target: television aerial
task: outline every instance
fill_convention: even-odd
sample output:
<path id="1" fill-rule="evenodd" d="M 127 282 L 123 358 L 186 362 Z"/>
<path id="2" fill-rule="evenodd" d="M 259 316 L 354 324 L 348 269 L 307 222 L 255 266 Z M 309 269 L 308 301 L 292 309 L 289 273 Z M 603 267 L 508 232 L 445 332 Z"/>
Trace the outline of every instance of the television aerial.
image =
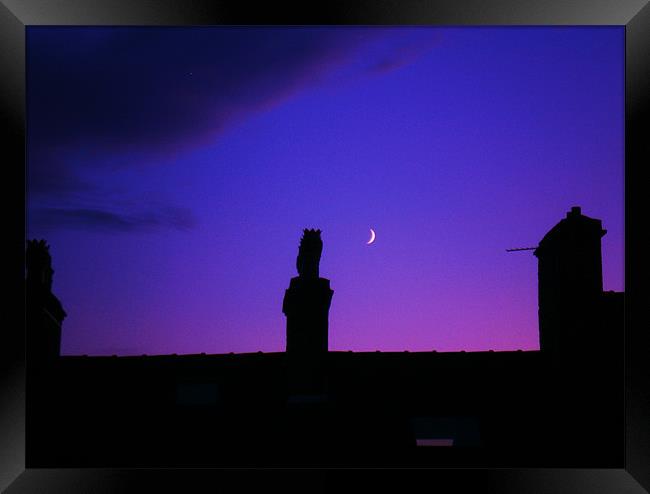
<path id="1" fill-rule="evenodd" d="M 506 249 L 506 252 L 525 251 L 538 249 L 537 248 L 539 247 L 536 246 L 534 247 L 515 248 L 510 249 Z"/>

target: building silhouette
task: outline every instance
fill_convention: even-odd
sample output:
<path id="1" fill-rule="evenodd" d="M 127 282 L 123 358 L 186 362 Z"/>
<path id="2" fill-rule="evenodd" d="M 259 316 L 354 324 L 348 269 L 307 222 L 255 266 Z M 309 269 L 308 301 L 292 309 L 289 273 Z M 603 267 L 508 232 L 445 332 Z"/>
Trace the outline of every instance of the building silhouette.
<path id="1" fill-rule="evenodd" d="M 589 331 L 593 326 L 602 294 L 602 271 L 601 238 L 607 233 L 602 227 L 601 221 L 582 215 L 580 207 L 573 207 L 567 215 L 544 236 L 534 254 L 538 259 L 538 282 L 540 350 L 547 352 L 572 352 L 579 351 L 590 336 Z"/>
<path id="2" fill-rule="evenodd" d="M 49 248 L 44 240 L 27 242 L 26 257 L 26 341 L 34 363 L 48 363 L 59 357 L 60 353 L 62 323 L 67 315 L 57 297 L 52 293 L 53 273 Z"/>
<path id="3" fill-rule="evenodd" d="M 581 371 L 597 374 L 602 367 L 603 359 L 619 358 L 623 348 L 623 310 L 624 294 L 620 292 L 603 292 L 601 239 L 607 232 L 602 226 L 601 220 L 591 218 L 582 214 L 580 207 L 572 207 L 565 217 L 544 236 L 534 253 L 538 260 L 538 286 L 540 350 L 550 356 L 553 366 L 561 370 L 568 368 L 582 367 Z"/>
<path id="4" fill-rule="evenodd" d="M 330 280 L 319 277 L 319 266 L 323 245 L 320 235 L 322 231 L 305 229 L 300 244 L 296 265 L 299 275 L 291 279 L 289 288 L 285 292 L 282 309 L 287 318 L 286 333 L 286 351 L 289 367 L 289 388 L 293 396 L 301 393 L 316 394 L 324 392 L 326 384 L 325 367 L 325 360 L 328 349 L 328 317 L 333 291 L 330 287 Z"/>
<path id="5" fill-rule="evenodd" d="M 310 358 L 318 358 L 328 351 L 328 315 L 333 292 L 330 288 L 330 280 L 319 277 L 319 264 L 323 246 L 320 236 L 320 230 L 305 230 L 301 241 L 296 264 L 299 275 L 291 279 L 290 287 L 286 290 L 282 309 L 287 318 L 286 341 L 286 352 L 291 355 L 304 355 Z"/>
<path id="6" fill-rule="evenodd" d="M 45 242 L 28 244 L 27 304 L 27 366 L 44 370 L 28 384 L 27 421 L 27 462 L 30 467 L 101 466 L 489 466 L 608 467 L 622 462 L 623 397 L 620 388 L 622 370 L 623 293 L 602 292 L 601 238 L 605 233 L 600 220 L 589 218 L 575 207 L 540 240 L 534 253 L 538 260 L 540 351 L 454 352 L 329 352 L 327 346 L 327 317 L 333 293 L 328 280 L 320 277 L 318 266 L 323 246 L 319 230 L 304 230 L 296 263 L 298 272 L 285 292 L 282 308 L 287 320 L 287 352 L 242 354 L 111 357 L 68 356 L 53 358 L 60 351 L 60 329 L 65 313 L 51 290 L 51 259 Z"/>

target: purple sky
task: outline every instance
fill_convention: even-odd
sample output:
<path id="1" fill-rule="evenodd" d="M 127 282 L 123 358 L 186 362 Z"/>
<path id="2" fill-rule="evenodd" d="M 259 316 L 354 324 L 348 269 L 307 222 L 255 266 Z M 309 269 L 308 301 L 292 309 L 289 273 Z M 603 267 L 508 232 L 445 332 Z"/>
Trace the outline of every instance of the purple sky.
<path id="1" fill-rule="evenodd" d="M 505 253 L 505 248 L 533 246 L 576 204 L 585 215 L 601 219 L 608 233 L 603 239 L 604 289 L 623 291 L 624 35 L 623 27 L 479 28 L 222 27 L 208 28 L 113 28 L 27 27 L 28 127 L 28 237 L 49 240 L 55 272 L 53 288 L 67 311 L 62 340 L 63 354 L 219 353 L 285 350 L 285 327 L 281 300 L 292 276 L 302 228 L 323 229 L 322 276 L 330 279 L 334 294 L 330 314 L 330 350 L 438 351 L 538 349 L 537 264 L 532 252 Z M 377 241 L 366 246 L 372 227 Z"/>

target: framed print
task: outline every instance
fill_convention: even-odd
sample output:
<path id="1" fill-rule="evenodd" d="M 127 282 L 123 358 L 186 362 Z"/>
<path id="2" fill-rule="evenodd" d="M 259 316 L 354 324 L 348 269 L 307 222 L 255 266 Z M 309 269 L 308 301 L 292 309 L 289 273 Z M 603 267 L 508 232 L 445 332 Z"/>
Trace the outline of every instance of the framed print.
<path id="1" fill-rule="evenodd" d="M 210 485 L 218 479 L 240 483 L 242 470 L 261 480 L 272 471 L 402 469 L 417 481 L 509 492 L 642 492 L 650 487 L 646 347 L 642 344 L 644 291 L 639 216 L 644 207 L 641 172 L 649 154 L 643 130 L 647 110 L 650 11 L 646 1 L 550 3 L 542 9 L 532 2 L 337 2 L 318 5 L 209 2 L 96 2 L 82 8 L 75 2 L 5 2 L 2 8 L 2 97 L 9 138 L 9 239 L 22 268 L 12 279 L 7 345 L 3 385 L 5 454 L 2 485 L 9 492 L 139 490 L 144 485 Z"/>

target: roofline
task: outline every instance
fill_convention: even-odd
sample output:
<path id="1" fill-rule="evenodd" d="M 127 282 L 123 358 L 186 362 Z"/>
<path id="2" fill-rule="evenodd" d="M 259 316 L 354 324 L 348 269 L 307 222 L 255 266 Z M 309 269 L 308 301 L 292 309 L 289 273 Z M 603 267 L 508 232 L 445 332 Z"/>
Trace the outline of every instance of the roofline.
<path id="1" fill-rule="evenodd" d="M 279 356 L 286 355 L 286 352 L 260 352 L 213 354 L 199 353 L 201 354 L 156 354 L 126 355 L 63 355 L 58 358 L 69 360 L 75 359 L 129 359 L 127 360 L 146 358 L 181 358 L 196 357 L 200 358 L 211 357 L 236 357 L 259 356 Z M 327 354 L 338 355 L 388 355 L 392 356 L 401 355 L 465 355 L 488 354 L 535 354 L 540 353 L 540 350 L 519 350 L 492 350 L 470 351 L 438 351 L 434 350 L 428 351 L 382 351 L 378 350 L 374 351 L 328 351 Z"/>

